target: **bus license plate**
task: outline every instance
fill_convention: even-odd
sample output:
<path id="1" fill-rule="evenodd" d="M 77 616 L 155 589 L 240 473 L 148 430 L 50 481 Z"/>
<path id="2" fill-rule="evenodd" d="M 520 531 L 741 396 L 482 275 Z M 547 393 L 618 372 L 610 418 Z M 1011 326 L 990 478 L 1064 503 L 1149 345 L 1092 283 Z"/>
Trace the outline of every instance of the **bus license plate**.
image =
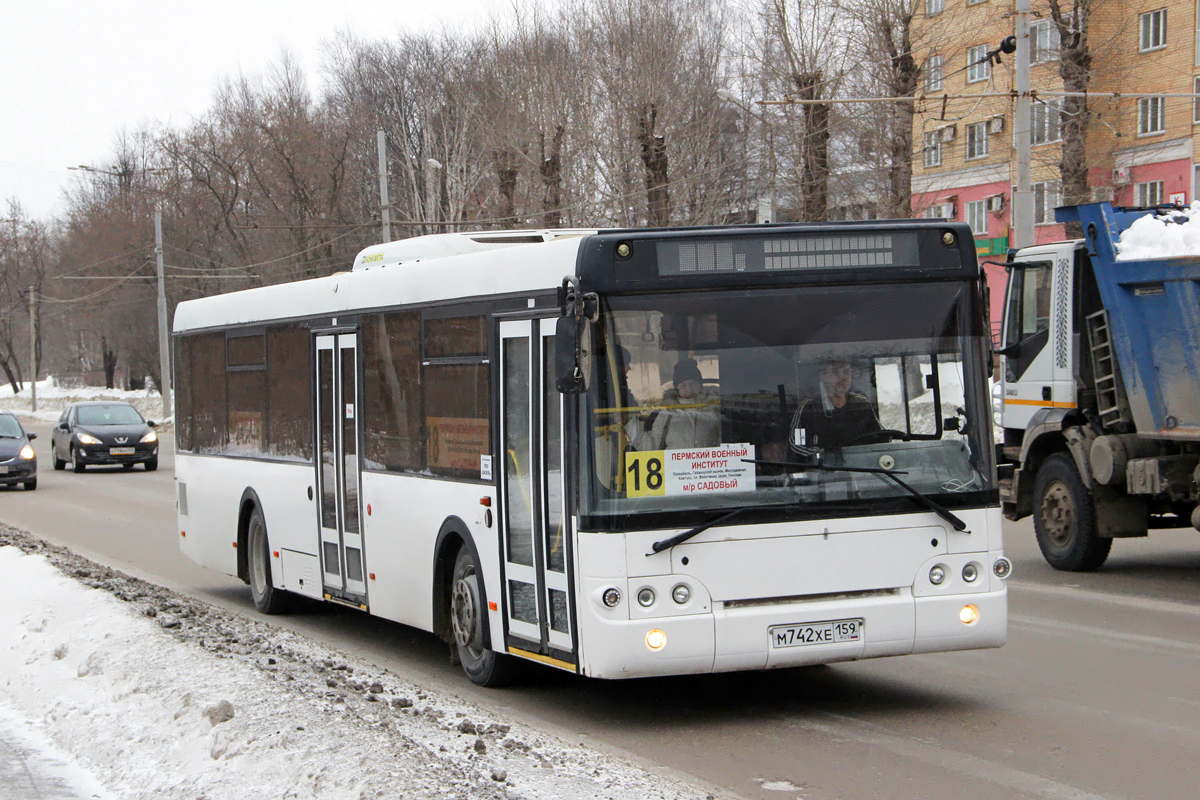
<path id="1" fill-rule="evenodd" d="M 127 455 L 131 455 L 135 454 L 135 447 L 114 447 L 110 449 L 110 454 L 114 456 Z"/>
<path id="2" fill-rule="evenodd" d="M 781 648 L 820 644 L 828 644 L 857 641 L 861 640 L 863 628 L 863 619 L 844 619 L 801 624 L 774 626 L 768 629 L 772 648 Z"/>

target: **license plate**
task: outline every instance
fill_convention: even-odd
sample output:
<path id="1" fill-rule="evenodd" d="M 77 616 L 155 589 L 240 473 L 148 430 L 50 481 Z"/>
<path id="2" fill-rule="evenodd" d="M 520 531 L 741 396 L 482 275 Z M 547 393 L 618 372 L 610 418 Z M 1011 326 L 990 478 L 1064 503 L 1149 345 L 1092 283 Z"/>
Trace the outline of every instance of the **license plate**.
<path id="1" fill-rule="evenodd" d="M 132 455 L 136 452 L 134 447 L 112 447 L 110 450 L 110 454 L 115 456 L 124 455 Z"/>
<path id="2" fill-rule="evenodd" d="M 862 619 L 844 619 L 789 625 L 772 626 L 768 630 L 772 648 L 782 648 L 820 644 L 828 644 L 861 641 L 864 625 Z"/>
<path id="3" fill-rule="evenodd" d="M 9 470 L 9 466 L 0 466 L 0 474 L 8 474 Z"/>

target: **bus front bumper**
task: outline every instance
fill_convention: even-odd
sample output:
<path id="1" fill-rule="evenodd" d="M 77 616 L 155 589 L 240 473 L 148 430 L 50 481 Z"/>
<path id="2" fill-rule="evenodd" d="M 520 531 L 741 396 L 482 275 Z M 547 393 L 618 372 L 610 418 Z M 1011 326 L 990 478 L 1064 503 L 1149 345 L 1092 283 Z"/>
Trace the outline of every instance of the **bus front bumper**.
<path id="1" fill-rule="evenodd" d="M 585 621 L 582 672 L 602 679 L 781 668 L 908 654 L 999 647 L 1005 643 L 1007 632 L 1007 592 L 1002 583 L 998 591 L 914 597 L 909 589 L 865 597 L 728 607 L 718 602 L 710 613 L 636 620 L 604 618 L 593 612 Z M 849 620 L 863 620 L 857 640 L 779 646 L 775 633 L 789 627 Z M 974 606 L 975 621 L 967 624 L 959 619 L 965 606 Z M 663 647 L 653 651 L 646 641 L 665 639 Z M 651 636 L 651 631 L 661 631 L 662 637 Z"/>

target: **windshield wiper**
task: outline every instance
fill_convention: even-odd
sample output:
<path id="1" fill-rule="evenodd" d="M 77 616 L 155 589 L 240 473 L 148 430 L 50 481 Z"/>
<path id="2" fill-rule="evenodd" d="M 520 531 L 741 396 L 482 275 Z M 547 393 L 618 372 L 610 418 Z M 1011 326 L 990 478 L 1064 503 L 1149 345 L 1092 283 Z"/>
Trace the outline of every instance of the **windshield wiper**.
<path id="1" fill-rule="evenodd" d="M 710 528 L 732 519 L 747 511 L 774 508 L 784 508 L 801 505 L 804 501 L 792 500 L 781 503 L 765 503 L 752 506 L 743 506 L 723 513 L 704 523 L 689 530 L 652 544 L 652 552 L 645 555 L 651 556 L 686 541 Z M 843 511 L 848 510 L 867 510 L 861 506 L 846 506 L 839 504 L 838 509 Z"/>
<path id="2" fill-rule="evenodd" d="M 918 491 L 898 476 L 908 473 L 880 468 L 859 468 L 808 464 L 793 462 L 781 462 L 750 459 L 742 459 L 743 462 L 764 465 L 791 467 L 804 470 L 874 474 L 886 477 L 908 492 L 918 503 L 932 511 L 952 525 L 956 531 L 966 531 L 966 523 L 943 506 Z"/>

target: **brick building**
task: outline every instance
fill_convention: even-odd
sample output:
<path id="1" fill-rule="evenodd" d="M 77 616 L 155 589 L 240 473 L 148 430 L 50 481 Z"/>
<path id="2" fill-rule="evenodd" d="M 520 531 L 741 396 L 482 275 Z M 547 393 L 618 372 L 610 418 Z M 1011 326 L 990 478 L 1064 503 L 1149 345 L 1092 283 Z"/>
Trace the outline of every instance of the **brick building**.
<path id="1" fill-rule="evenodd" d="M 945 216 L 968 222 L 974 230 L 981 257 L 1006 253 L 1010 238 L 1011 202 L 1015 173 L 1013 102 L 1008 96 L 953 100 L 946 96 L 1012 91 L 1015 56 L 1006 56 L 1003 65 L 972 64 L 1014 31 L 1015 4 L 1010 0 L 915 0 L 919 5 L 913 28 L 917 59 L 923 66 L 923 84 L 914 124 L 913 210 L 918 216 Z M 1092 197 L 1124 205 L 1146 205 L 1172 201 L 1191 202 L 1198 188 L 1195 137 L 1200 134 L 1200 103 L 1181 97 L 1090 98 L 1087 155 Z M 1091 92 L 1191 93 L 1200 87 L 1200 0 L 1114 0 L 1092 4 L 1088 28 L 1092 54 Z M 1060 197 L 1061 120 L 1059 99 L 1046 97 L 1034 101 L 1032 111 L 1032 178 L 1035 201 L 1035 242 L 1063 239 L 1062 226 L 1053 223 L 1053 210 Z M 1031 85 L 1034 90 L 1061 91 L 1057 32 L 1050 20 L 1048 0 L 1031 0 Z M 1003 280 L 1003 271 L 995 267 L 994 287 Z M 1002 291 L 993 291 L 993 305 L 999 304 Z"/>

